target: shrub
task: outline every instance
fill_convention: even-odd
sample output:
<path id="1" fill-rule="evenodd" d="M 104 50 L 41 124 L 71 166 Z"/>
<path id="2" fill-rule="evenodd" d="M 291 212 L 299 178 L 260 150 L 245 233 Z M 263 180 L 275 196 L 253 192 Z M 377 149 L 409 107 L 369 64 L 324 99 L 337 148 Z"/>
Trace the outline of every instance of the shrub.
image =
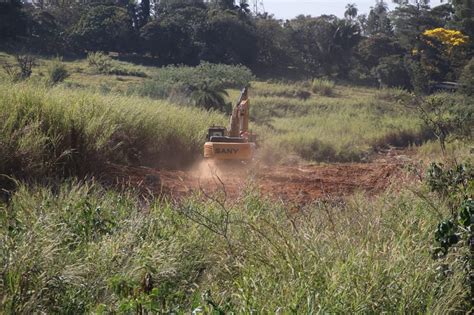
<path id="1" fill-rule="evenodd" d="M 90 67 L 91 67 L 98 73 L 103 73 L 108 74 L 111 69 L 112 69 L 112 65 L 113 61 L 111 57 L 107 55 L 102 52 L 90 52 L 87 56 L 87 61 Z"/>
<path id="2" fill-rule="evenodd" d="M 407 147 L 411 145 L 420 145 L 429 140 L 434 138 L 433 133 L 428 128 L 424 128 L 420 131 L 410 130 L 402 130 L 392 131 L 387 133 L 381 137 L 375 140 L 372 145 L 374 149 L 386 148 L 390 146 L 401 147 Z"/>
<path id="3" fill-rule="evenodd" d="M 427 127 L 438 139 L 443 151 L 445 150 L 446 142 L 452 139 L 460 138 L 465 140 L 472 139 L 474 132 L 472 127 L 474 123 L 474 107 L 471 99 L 459 97 L 455 98 L 451 95 L 440 94 L 427 97 L 416 105 L 419 115 Z"/>
<path id="4" fill-rule="evenodd" d="M 354 148 L 345 147 L 337 149 L 334 143 L 327 142 L 311 136 L 305 135 L 295 135 L 293 136 L 285 137 L 280 140 L 274 141 L 270 145 L 274 146 L 273 151 L 275 152 L 275 156 L 282 155 L 288 155 L 288 153 L 293 153 L 303 159 L 308 161 L 325 162 L 349 162 L 360 161 L 363 157 L 363 153 Z"/>
<path id="5" fill-rule="evenodd" d="M 36 58 L 31 55 L 16 55 L 16 64 L 4 63 L 3 67 L 8 76 L 12 82 L 22 81 L 30 77 L 32 73 L 32 69 L 35 64 Z"/>
<path id="6" fill-rule="evenodd" d="M 474 169 L 468 164 L 457 164 L 450 168 L 442 164 L 432 163 L 428 169 L 427 176 L 425 180 L 431 192 L 434 192 L 444 200 L 450 209 L 451 215 L 438 223 L 434 235 L 436 246 L 433 250 L 433 258 L 438 259 L 444 259 L 442 264 L 439 269 L 440 277 L 444 277 L 449 273 L 451 277 L 454 273 L 465 274 L 465 292 L 461 293 L 466 300 L 466 308 L 473 310 L 474 304 L 474 203 L 472 197 L 474 193 Z M 451 251 L 451 258 L 447 256 Z"/>
<path id="7" fill-rule="evenodd" d="M 48 78 L 48 82 L 53 85 L 64 81 L 69 75 L 65 65 L 62 63 L 62 59 L 58 58 L 52 62 L 48 65 L 47 70 Z"/>
<path id="8" fill-rule="evenodd" d="M 312 92 L 318 94 L 325 96 L 333 96 L 334 94 L 335 83 L 332 81 L 324 79 L 314 79 L 312 82 Z"/>

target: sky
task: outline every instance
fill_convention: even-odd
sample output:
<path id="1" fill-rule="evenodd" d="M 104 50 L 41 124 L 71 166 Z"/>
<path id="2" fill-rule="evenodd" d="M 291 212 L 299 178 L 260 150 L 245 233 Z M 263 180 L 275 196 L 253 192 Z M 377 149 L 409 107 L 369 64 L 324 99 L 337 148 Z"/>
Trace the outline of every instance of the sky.
<path id="1" fill-rule="evenodd" d="M 374 6 L 376 0 L 263 0 L 265 11 L 275 15 L 276 18 L 283 19 L 290 19 L 300 14 L 316 16 L 324 14 L 333 14 L 339 17 L 343 17 L 345 9 L 346 3 L 354 3 L 356 4 L 360 14 L 369 12 L 371 6 Z M 440 0 L 431 0 L 431 6 L 440 5 Z M 392 10 L 395 6 L 390 0 L 386 0 L 386 1 Z M 253 3 L 253 0 L 248 1 Z"/>

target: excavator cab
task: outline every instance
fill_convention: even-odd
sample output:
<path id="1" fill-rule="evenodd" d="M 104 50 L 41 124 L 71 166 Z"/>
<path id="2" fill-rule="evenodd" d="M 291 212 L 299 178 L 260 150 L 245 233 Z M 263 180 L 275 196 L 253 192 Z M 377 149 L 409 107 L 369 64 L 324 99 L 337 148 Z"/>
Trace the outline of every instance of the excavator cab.
<path id="1" fill-rule="evenodd" d="M 210 141 L 214 137 L 223 137 L 225 136 L 226 128 L 222 127 L 212 127 L 208 129 L 208 131 L 207 140 Z"/>
<path id="2" fill-rule="evenodd" d="M 236 106 L 234 107 L 231 118 L 229 131 L 223 127 L 212 127 L 208 129 L 207 141 L 204 146 L 204 157 L 207 158 L 217 160 L 241 160 L 239 161 L 250 160 L 253 158 L 256 145 L 255 142 L 255 136 L 249 133 L 248 129 L 249 121 L 248 112 L 249 114 L 249 104 L 247 87 L 242 90 L 242 91 Z"/>

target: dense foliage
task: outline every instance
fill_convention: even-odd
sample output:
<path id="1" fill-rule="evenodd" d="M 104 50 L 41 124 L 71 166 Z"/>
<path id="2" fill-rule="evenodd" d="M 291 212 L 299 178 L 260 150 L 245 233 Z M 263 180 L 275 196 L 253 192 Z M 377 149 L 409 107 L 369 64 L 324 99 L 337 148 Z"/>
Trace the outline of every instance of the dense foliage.
<path id="1" fill-rule="evenodd" d="M 417 87 L 419 72 L 425 76 L 425 81 L 457 81 L 462 69 L 473 55 L 473 42 L 472 3 L 468 1 L 454 1 L 431 8 L 425 2 L 412 4 L 408 1 L 398 1 L 398 6 L 391 12 L 385 2 L 377 2 L 367 15 L 359 15 L 356 5 L 349 4 L 344 18 L 328 15 L 314 17 L 301 15 L 288 21 L 278 20 L 266 13 L 253 14 L 247 1 L 217 0 L 208 2 L 201 0 L 144 1 L 116 1 L 100 0 L 77 3 L 73 1 L 34 1 L 28 4 L 16 1 L 0 5 L 0 14 L 5 15 L 0 25 L 0 38 L 16 46 L 24 46 L 50 53 L 66 52 L 80 55 L 90 51 L 116 52 L 121 57 L 159 65 L 196 65 L 202 62 L 233 64 L 243 64 L 259 75 L 304 76 L 308 77 L 323 76 L 375 85 L 415 88 L 419 93 L 427 90 Z"/>

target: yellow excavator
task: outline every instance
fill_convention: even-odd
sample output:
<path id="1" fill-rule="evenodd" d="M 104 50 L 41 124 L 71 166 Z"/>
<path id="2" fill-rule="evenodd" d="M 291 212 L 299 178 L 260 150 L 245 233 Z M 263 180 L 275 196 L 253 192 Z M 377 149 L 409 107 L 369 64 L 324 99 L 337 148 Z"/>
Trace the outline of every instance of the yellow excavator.
<path id="1" fill-rule="evenodd" d="M 230 127 L 228 131 L 225 127 L 217 126 L 213 126 L 208 129 L 207 141 L 204 146 L 204 157 L 209 159 L 218 160 L 232 160 L 243 161 L 250 160 L 253 158 L 256 145 L 256 136 L 250 133 L 249 132 L 249 109 L 248 88 L 244 88 L 241 92 L 239 99 L 236 105 L 233 109 L 230 121 Z"/>

